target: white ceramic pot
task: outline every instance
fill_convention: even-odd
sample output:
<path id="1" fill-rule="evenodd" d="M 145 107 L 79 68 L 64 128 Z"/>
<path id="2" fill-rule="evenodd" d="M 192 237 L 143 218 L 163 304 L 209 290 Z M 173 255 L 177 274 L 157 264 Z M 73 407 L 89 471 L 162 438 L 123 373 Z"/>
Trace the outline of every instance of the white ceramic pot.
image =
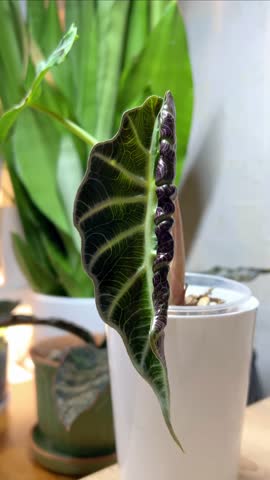
<path id="1" fill-rule="evenodd" d="M 226 304 L 208 307 L 170 307 L 166 335 L 166 351 L 171 390 L 172 422 L 186 453 L 183 454 L 170 437 L 161 414 L 159 405 L 152 391 L 133 368 L 118 334 L 113 329 L 108 329 L 108 341 L 114 413 L 118 456 L 122 480 L 236 480 L 239 460 L 241 433 L 244 411 L 246 404 L 254 327 L 258 302 L 253 296 L 248 299 L 249 291 L 238 283 L 212 277 L 212 281 L 220 283 L 221 288 L 214 289 L 213 294 L 226 298 Z M 209 281 L 209 276 L 195 276 L 201 283 L 200 293 Z M 192 276 L 188 276 L 188 284 L 192 283 Z"/>
<path id="2" fill-rule="evenodd" d="M 94 333 L 104 333 L 104 324 L 99 315 L 94 298 L 77 298 L 63 297 L 40 294 L 32 292 L 30 299 L 33 315 L 41 319 L 56 318 L 67 320 L 76 324 Z M 35 328 L 34 341 L 40 340 L 46 336 L 52 336 L 63 335 L 63 331 L 47 326 L 43 326 Z"/>

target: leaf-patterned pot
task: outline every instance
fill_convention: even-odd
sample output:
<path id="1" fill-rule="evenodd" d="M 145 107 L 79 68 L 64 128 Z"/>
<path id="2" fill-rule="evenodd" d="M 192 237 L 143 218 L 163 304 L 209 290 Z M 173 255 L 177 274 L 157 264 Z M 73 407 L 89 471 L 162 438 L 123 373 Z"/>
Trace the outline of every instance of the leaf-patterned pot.
<path id="1" fill-rule="evenodd" d="M 83 345 L 82 341 L 73 336 L 69 336 L 50 338 L 42 341 L 31 349 L 31 356 L 35 365 L 38 418 L 38 426 L 40 434 L 50 445 L 50 449 L 57 455 L 68 456 L 71 463 L 74 456 L 77 459 L 88 459 L 91 457 L 103 457 L 111 458 L 110 464 L 115 460 L 113 455 L 115 450 L 113 420 L 110 390 L 109 386 L 99 397 L 95 404 L 89 409 L 83 412 L 74 422 L 69 430 L 65 428 L 60 419 L 58 414 L 54 389 L 54 383 L 59 362 L 50 358 L 50 352 L 55 351 L 60 351 Z M 89 474 L 91 471 L 91 464 L 89 468 Z M 50 464 L 45 466 L 50 469 Z M 52 464 L 51 469 L 55 469 Z M 61 469 L 56 469 L 59 473 Z"/>

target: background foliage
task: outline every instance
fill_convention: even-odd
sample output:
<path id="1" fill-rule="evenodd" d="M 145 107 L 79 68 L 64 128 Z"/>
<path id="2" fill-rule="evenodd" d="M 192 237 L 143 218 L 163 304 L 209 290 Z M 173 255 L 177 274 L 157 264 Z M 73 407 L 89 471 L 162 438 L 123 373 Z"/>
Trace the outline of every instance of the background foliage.
<path id="1" fill-rule="evenodd" d="M 25 109 L 18 117 L 7 141 L 2 146 L 2 153 L 7 163 L 14 189 L 15 199 L 24 230 L 24 239 L 15 234 L 13 240 L 16 255 L 21 267 L 33 289 L 43 293 L 74 296 L 88 296 L 93 294 L 93 288 L 81 266 L 79 241 L 72 222 L 72 215 L 74 196 L 85 170 L 90 147 L 83 140 L 66 129 L 55 117 L 73 122 L 99 140 L 105 140 L 115 133 L 123 111 L 141 103 L 146 96 L 152 94 L 163 95 L 168 88 L 174 93 L 178 115 L 178 181 L 180 176 L 187 145 L 191 123 L 193 100 L 193 86 L 184 25 L 176 0 L 124 0 L 68 0 L 64 9 L 54 0 L 28 0 L 25 19 L 20 10 L 20 2 L 16 0 L 0 0 L 0 108 L 3 113 L 23 98 L 31 85 L 38 69 L 42 68 L 41 62 L 51 54 L 68 26 L 74 21 L 78 27 L 79 37 L 66 62 L 47 73 L 31 109 Z M 55 118 L 46 116 L 42 110 L 53 112 Z"/>

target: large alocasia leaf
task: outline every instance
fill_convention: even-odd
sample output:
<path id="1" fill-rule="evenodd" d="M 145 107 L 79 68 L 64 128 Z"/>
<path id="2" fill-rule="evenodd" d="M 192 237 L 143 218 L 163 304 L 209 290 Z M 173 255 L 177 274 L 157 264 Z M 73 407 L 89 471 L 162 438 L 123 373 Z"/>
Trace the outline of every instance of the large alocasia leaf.
<path id="1" fill-rule="evenodd" d="M 169 387 L 164 352 L 164 328 L 166 324 L 169 293 L 169 285 L 167 279 L 169 264 L 173 256 L 173 241 L 170 231 L 173 221 L 171 217 L 174 211 L 173 198 L 177 190 L 171 183 L 174 177 L 175 161 L 175 111 L 172 96 L 168 92 L 163 102 L 162 98 L 155 96 L 149 97 L 142 106 L 126 112 L 123 116 L 119 131 L 112 140 L 98 144 L 92 149 L 87 172 L 77 196 L 74 215 L 76 225 L 82 237 L 82 255 L 86 271 L 94 280 L 96 301 L 101 316 L 106 323 L 116 329 L 122 337 L 132 362 L 138 371 L 150 384 L 158 397 L 167 425 L 176 442 L 180 445 L 173 430 L 170 419 Z"/>

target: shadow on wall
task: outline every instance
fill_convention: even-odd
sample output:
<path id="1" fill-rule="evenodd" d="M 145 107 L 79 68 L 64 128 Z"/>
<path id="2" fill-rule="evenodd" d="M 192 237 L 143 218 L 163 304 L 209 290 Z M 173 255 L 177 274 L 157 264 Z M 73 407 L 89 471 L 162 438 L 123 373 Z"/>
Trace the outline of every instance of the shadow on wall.
<path id="1" fill-rule="evenodd" d="M 222 167 L 223 136 L 222 132 L 223 128 L 223 111 L 221 109 L 214 114 L 195 157 L 191 161 L 191 165 L 187 167 L 187 171 L 184 175 L 183 181 L 180 190 L 180 202 L 183 220 L 185 242 L 186 254 L 188 258 L 191 251 L 193 243 L 198 232 L 200 224 L 215 191 Z"/>

